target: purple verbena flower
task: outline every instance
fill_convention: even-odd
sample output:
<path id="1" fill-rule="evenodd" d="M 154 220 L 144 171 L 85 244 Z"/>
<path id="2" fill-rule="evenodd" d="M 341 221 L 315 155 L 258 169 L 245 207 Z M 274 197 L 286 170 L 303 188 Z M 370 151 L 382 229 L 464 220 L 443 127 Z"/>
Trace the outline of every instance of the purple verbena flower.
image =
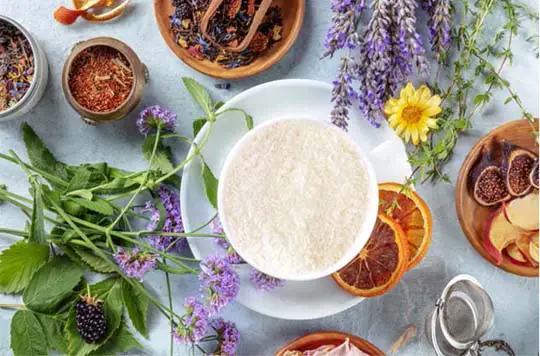
<path id="1" fill-rule="evenodd" d="M 175 126 L 176 121 L 176 117 L 177 117 L 175 113 L 165 108 L 158 105 L 154 105 L 146 108 L 139 114 L 137 121 L 137 125 L 139 130 L 141 134 L 146 135 L 150 133 L 160 125 L 163 131 L 173 131 Z"/>
<path id="2" fill-rule="evenodd" d="M 267 275 L 259 271 L 254 268 L 251 268 L 250 273 L 250 280 L 258 290 L 266 291 L 270 291 L 278 287 L 283 286 L 284 282 L 283 280 Z"/>
<path id="3" fill-rule="evenodd" d="M 206 334 L 209 324 L 208 316 L 209 316 L 207 307 L 202 303 L 193 297 L 189 297 L 184 300 L 185 312 L 180 324 L 173 331 L 173 335 L 176 342 L 184 344 L 194 344 L 199 342 Z"/>
<path id="4" fill-rule="evenodd" d="M 158 255 L 143 251 L 141 251 L 137 248 L 135 248 L 130 251 L 119 247 L 118 252 L 114 254 L 114 260 L 125 274 L 130 277 L 142 281 L 143 278 L 146 272 L 153 270 L 157 267 L 157 261 Z"/>
<path id="5" fill-rule="evenodd" d="M 225 321 L 221 318 L 217 318 L 212 320 L 210 324 L 217 334 L 219 343 L 218 344 L 217 349 L 214 354 L 218 355 L 233 356 L 235 355 L 237 350 L 240 339 L 240 334 L 236 326 L 233 322 Z"/>
<path id="6" fill-rule="evenodd" d="M 347 48 L 352 49 L 356 48 L 360 42 L 356 27 L 356 24 L 362 13 L 365 6 L 365 0 L 332 0 L 331 9 L 333 13 L 331 21 L 331 25 L 326 35 L 324 45 L 326 50 L 322 57 L 332 57 L 337 50 L 347 47 Z"/>
<path id="7" fill-rule="evenodd" d="M 244 262 L 242 258 L 233 248 L 228 241 L 226 237 L 221 238 L 215 238 L 215 242 L 217 246 L 221 247 L 227 254 L 226 259 L 232 264 L 239 264 Z M 223 234 L 224 232 L 220 219 L 217 217 L 212 221 L 211 226 L 214 234 Z"/>
<path id="8" fill-rule="evenodd" d="M 201 271 L 198 277 L 201 283 L 200 288 L 206 303 L 209 307 L 210 315 L 214 315 L 220 311 L 237 296 L 239 289 L 239 276 L 231 264 L 227 259 L 212 255 L 203 260 L 200 265 Z"/>
<path id="9" fill-rule="evenodd" d="M 164 208 L 165 212 L 165 220 L 161 232 L 178 233 L 184 233 L 184 228 L 181 216 L 181 210 L 180 201 L 177 193 L 173 190 L 165 186 L 161 186 L 157 192 L 157 196 Z M 169 249 L 176 252 L 187 245 L 187 241 L 185 237 L 166 236 L 148 236 L 147 238 L 149 245 L 161 251 L 166 250 L 174 241 L 174 245 Z M 154 202 L 150 201 L 145 204 L 145 210 L 152 213 L 149 224 L 147 226 L 147 230 L 154 231 L 157 227 L 160 220 L 160 211 L 156 206 Z"/>

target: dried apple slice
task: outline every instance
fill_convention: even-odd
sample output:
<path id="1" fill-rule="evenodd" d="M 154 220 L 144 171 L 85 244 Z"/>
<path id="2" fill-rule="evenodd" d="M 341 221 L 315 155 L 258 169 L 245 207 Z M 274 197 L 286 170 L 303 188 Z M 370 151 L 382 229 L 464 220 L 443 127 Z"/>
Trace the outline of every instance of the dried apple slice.
<path id="1" fill-rule="evenodd" d="M 514 264 L 522 266 L 526 266 L 530 265 L 529 260 L 524 256 L 515 243 L 510 245 L 506 248 L 506 251 L 510 261 Z"/>
<path id="2" fill-rule="evenodd" d="M 538 191 L 534 191 L 523 197 L 515 199 L 506 204 L 504 208 L 507 219 L 514 225 L 524 230 L 533 231 L 539 229 L 539 204 L 540 204 Z"/>
<path id="3" fill-rule="evenodd" d="M 532 260 L 538 265 L 539 259 L 539 235 L 537 231 L 530 239 L 529 246 L 529 254 Z"/>
<path id="4" fill-rule="evenodd" d="M 502 252 L 505 248 L 516 241 L 524 231 L 509 222 L 504 213 L 504 208 L 501 208 L 496 211 L 488 221 L 485 231 L 484 243 L 486 250 L 493 258 L 497 264 L 501 263 L 503 259 Z"/>
<path id="5" fill-rule="evenodd" d="M 523 232 L 516 241 L 516 245 L 522 254 L 527 260 L 530 264 L 536 267 L 538 266 L 538 254 L 537 249 L 531 248 L 531 246 L 533 243 L 534 235 L 537 243 L 538 241 L 538 233 Z M 530 253 L 533 252 L 534 256 Z M 536 247 L 538 245 L 536 242 Z"/>

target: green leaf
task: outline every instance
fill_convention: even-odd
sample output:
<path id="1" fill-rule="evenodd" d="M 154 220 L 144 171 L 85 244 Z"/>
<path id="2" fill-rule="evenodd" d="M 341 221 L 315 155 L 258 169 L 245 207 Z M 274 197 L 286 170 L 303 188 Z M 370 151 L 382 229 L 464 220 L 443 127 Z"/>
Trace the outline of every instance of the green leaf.
<path id="1" fill-rule="evenodd" d="M 118 278 L 110 278 L 90 286 L 92 296 L 98 298 L 103 301 L 104 312 L 106 316 L 107 328 L 106 336 L 100 343 L 94 344 L 88 344 L 84 342 L 77 330 L 75 319 L 75 305 L 70 310 L 65 328 L 68 340 L 68 349 L 70 355 L 80 356 L 87 355 L 93 351 L 97 350 L 102 345 L 106 344 L 115 332 L 120 326 L 121 322 L 122 306 L 121 292 Z"/>
<path id="2" fill-rule="evenodd" d="M 55 175 L 61 179 L 67 180 L 68 175 L 64 164 L 58 161 L 48 149 L 40 138 L 28 123 L 23 123 L 22 127 L 23 133 L 23 138 L 29 159 L 33 166 L 44 171 Z"/>
<path id="3" fill-rule="evenodd" d="M 133 325 L 139 333 L 145 337 L 147 337 L 147 317 L 149 300 L 147 296 L 139 290 L 132 287 L 127 281 L 123 280 L 122 283 L 122 299 Z M 135 280 L 134 283 L 138 283 Z"/>
<path id="4" fill-rule="evenodd" d="M 114 267 L 110 264 L 112 263 L 106 261 L 102 258 L 87 250 L 82 248 L 73 248 L 74 252 L 88 265 L 90 266 L 93 271 L 100 273 L 112 273 L 116 271 Z"/>
<path id="5" fill-rule="evenodd" d="M 75 264 L 66 257 L 59 256 L 54 258 L 44 265 L 34 274 L 23 295 L 23 300 L 27 308 L 34 311 L 42 313 L 52 313 L 61 304 L 64 299 L 70 296 L 73 290 L 81 280 L 82 276 L 82 272 L 79 266 Z"/>
<path id="6" fill-rule="evenodd" d="M 184 84 L 186 88 L 193 98 L 198 104 L 208 117 L 213 116 L 213 103 L 211 98 L 209 94 L 205 88 L 200 84 L 196 81 L 190 78 L 184 77 L 182 79 Z"/>
<path id="7" fill-rule="evenodd" d="M 35 314 L 39 321 L 45 334 L 47 342 L 49 348 L 54 350 L 62 354 L 68 354 L 67 341 L 63 332 L 65 325 L 65 321 L 60 319 L 56 316 L 52 317 L 41 314 Z"/>
<path id="8" fill-rule="evenodd" d="M 217 209 L 217 201 L 218 181 L 204 160 L 203 161 L 203 166 L 201 174 L 202 175 L 205 191 L 208 200 L 213 207 Z"/>
<path id="9" fill-rule="evenodd" d="M 47 355 L 47 345 L 46 336 L 41 325 L 36 317 L 32 312 L 24 310 L 19 310 L 14 315 L 11 322 L 11 329 L 10 333 L 11 337 L 10 345 L 15 356 L 32 356 Z"/>
<path id="10" fill-rule="evenodd" d="M 45 207 L 43 201 L 42 191 L 42 187 L 35 178 L 31 179 L 31 183 L 33 192 L 33 206 L 31 218 L 30 231 L 29 241 L 37 243 L 42 244 L 46 242 L 44 222 L 44 211 Z"/>
<path id="11" fill-rule="evenodd" d="M 77 191 L 73 191 L 66 194 L 68 196 L 77 196 L 90 201 L 93 199 L 93 194 L 91 191 L 87 190 L 75 190 Z"/>
<path id="12" fill-rule="evenodd" d="M 195 120 L 194 120 L 192 125 L 193 127 L 193 134 L 195 138 L 206 123 L 207 121 L 207 119 L 205 118 L 200 118 Z"/>
<path id="13" fill-rule="evenodd" d="M 159 142 L 155 152 L 153 161 L 151 169 L 159 171 L 163 173 L 167 173 L 173 170 L 174 167 L 171 161 L 171 155 L 170 148 L 166 146 Z M 154 147 L 156 138 L 156 135 L 149 135 L 143 143 L 142 150 L 144 158 L 148 161 L 150 161 Z"/>
<path id="14" fill-rule="evenodd" d="M 191 273 L 191 271 L 185 268 L 178 267 L 174 267 L 158 262 L 157 268 L 160 270 L 161 270 L 168 273 L 180 275 L 183 275 Z"/>
<path id="15" fill-rule="evenodd" d="M 512 101 L 513 99 L 513 97 L 511 96 L 509 97 L 507 97 L 504 102 L 504 105 L 506 105 Z"/>
<path id="16" fill-rule="evenodd" d="M 65 191 L 66 193 L 78 190 L 82 190 L 86 188 L 90 182 L 90 179 L 92 175 L 92 171 L 91 173 L 87 168 L 81 167 L 76 170 Z"/>
<path id="17" fill-rule="evenodd" d="M 222 101 L 217 102 L 214 106 L 214 111 L 216 111 L 216 112 L 223 106 L 224 106 L 225 103 Z"/>
<path id="18" fill-rule="evenodd" d="M 85 208 L 90 210 L 101 214 L 106 216 L 110 216 L 114 214 L 114 210 L 112 206 L 107 201 L 102 199 L 89 200 L 73 197 L 68 198 L 73 202 Z"/>
<path id="19" fill-rule="evenodd" d="M 102 356 L 111 356 L 130 351 L 134 349 L 142 349 L 143 347 L 139 342 L 128 329 L 126 324 L 123 320 L 120 325 L 120 326 L 108 341 L 98 349 L 94 352 L 91 353 L 91 355 Z"/>
<path id="20" fill-rule="evenodd" d="M 245 115 L 246 127 L 247 125 L 248 130 L 252 130 L 254 125 L 253 118 L 251 115 Z"/>
<path id="21" fill-rule="evenodd" d="M 42 265 L 46 263 L 49 257 L 49 247 L 46 245 L 37 244 L 30 242 L 20 241 L 3 250 L 0 256 L 0 293 L 7 294 L 21 292 L 29 283 L 33 275 Z"/>

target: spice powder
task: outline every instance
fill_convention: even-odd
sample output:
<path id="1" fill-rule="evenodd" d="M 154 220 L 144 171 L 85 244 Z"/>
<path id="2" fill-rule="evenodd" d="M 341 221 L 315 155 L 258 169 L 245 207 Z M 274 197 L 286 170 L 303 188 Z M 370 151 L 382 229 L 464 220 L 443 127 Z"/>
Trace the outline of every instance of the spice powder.
<path id="1" fill-rule="evenodd" d="M 72 63 L 69 74 L 68 82 L 70 91 L 76 101 L 82 106 L 90 111 L 103 113 L 112 111 L 118 108 L 126 101 L 130 94 L 134 84 L 133 72 L 129 62 L 124 55 L 114 48 L 100 45 L 88 48 L 78 54 Z"/>
<path id="2" fill-rule="evenodd" d="M 34 56 L 29 42 L 22 32 L 10 23 L 4 21 L 0 21 L 0 112 L 4 111 L 14 106 L 25 96 L 29 89 L 33 80 L 34 74 Z"/>

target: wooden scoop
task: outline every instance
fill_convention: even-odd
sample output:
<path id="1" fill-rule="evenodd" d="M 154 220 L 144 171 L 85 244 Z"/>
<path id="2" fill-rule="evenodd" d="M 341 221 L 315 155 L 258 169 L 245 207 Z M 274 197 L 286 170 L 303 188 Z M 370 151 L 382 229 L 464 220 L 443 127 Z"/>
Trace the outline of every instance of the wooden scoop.
<path id="1" fill-rule="evenodd" d="M 238 53 L 243 51 L 248 47 L 256 33 L 259 26 L 262 22 L 273 0 L 262 0 L 262 1 L 255 15 L 247 35 L 237 46 L 223 46 L 218 43 L 208 35 L 207 31 L 210 20 L 214 17 L 219 7 L 223 2 L 225 0 L 212 0 L 206 12 L 201 20 L 200 29 L 203 36 L 216 47 L 225 51 Z"/>

